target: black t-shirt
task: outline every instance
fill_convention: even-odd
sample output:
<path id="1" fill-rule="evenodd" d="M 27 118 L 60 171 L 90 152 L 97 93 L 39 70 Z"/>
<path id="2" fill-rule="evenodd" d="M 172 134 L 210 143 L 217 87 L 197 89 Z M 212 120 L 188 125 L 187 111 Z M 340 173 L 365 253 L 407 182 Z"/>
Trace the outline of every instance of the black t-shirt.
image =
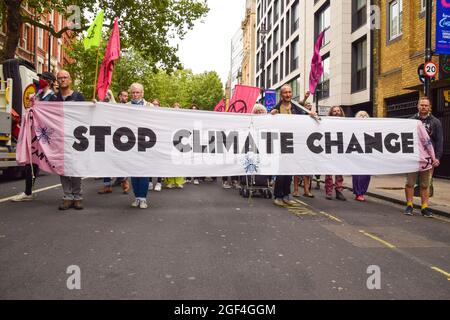
<path id="1" fill-rule="evenodd" d="M 74 92 L 70 95 L 64 98 L 59 91 L 58 94 L 54 95 L 51 101 L 85 101 L 84 95 L 79 92 L 75 91 L 72 91 Z"/>

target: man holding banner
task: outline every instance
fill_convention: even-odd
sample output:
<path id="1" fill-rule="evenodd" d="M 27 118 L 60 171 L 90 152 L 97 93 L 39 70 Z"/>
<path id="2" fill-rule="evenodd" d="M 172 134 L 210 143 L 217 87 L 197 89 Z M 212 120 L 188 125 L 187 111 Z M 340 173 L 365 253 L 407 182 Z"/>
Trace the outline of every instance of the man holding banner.
<path id="1" fill-rule="evenodd" d="M 283 114 L 309 115 L 313 117 L 318 115 L 314 112 L 307 113 L 309 112 L 292 103 L 292 88 L 288 85 L 284 85 L 280 90 L 281 101 L 277 104 L 271 112 L 272 115 Z M 274 192 L 275 199 L 274 204 L 278 206 L 290 205 L 294 205 L 296 203 L 290 199 L 291 190 L 292 176 L 280 176 L 282 175 L 276 177 Z"/>
<path id="2" fill-rule="evenodd" d="M 82 182 L 80 177 L 76 177 L 60 176 L 60 178 L 64 194 L 63 201 L 59 207 L 59 210 L 67 210 L 73 208 L 77 210 L 83 210 L 84 208 L 82 202 Z M 80 93 L 71 89 L 72 80 L 70 74 L 65 70 L 60 70 L 57 74 L 57 79 L 59 86 L 59 90 L 58 94 L 54 97 L 53 101 L 58 101 L 62 102 L 67 101 L 85 101 L 84 96 Z"/>

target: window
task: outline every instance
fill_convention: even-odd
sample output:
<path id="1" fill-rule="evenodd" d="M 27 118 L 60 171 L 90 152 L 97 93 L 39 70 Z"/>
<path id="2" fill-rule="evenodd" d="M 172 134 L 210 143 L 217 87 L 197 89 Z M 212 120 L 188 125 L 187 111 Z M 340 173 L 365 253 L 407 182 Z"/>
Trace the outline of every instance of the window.
<path id="1" fill-rule="evenodd" d="M 366 24 L 367 20 L 367 0 L 352 0 L 352 8 L 353 12 L 352 17 L 352 31 L 354 31 Z"/>
<path id="2" fill-rule="evenodd" d="M 285 53 L 281 52 L 280 57 L 279 63 L 280 63 L 279 71 L 280 77 L 280 81 L 281 81 L 283 77 L 284 67 L 284 54 Z"/>
<path id="3" fill-rule="evenodd" d="M 272 69 L 270 64 L 267 69 L 267 81 L 266 88 L 270 88 L 271 86 L 272 81 L 271 78 Z"/>
<path id="4" fill-rule="evenodd" d="M 330 94 L 329 90 L 330 84 L 330 55 L 328 54 L 322 58 L 323 62 L 324 72 L 320 80 L 316 90 L 317 90 L 317 95 L 319 100 L 323 99 L 328 98 Z"/>
<path id="5" fill-rule="evenodd" d="M 271 30 L 272 26 L 272 10 L 269 10 L 267 17 L 267 30 Z"/>
<path id="6" fill-rule="evenodd" d="M 327 5 L 320 9 L 316 14 L 316 39 L 322 31 L 326 30 L 322 46 L 323 46 L 327 45 L 330 41 L 329 33 L 330 23 L 330 6 L 328 3 Z"/>
<path id="7" fill-rule="evenodd" d="M 42 28 L 38 28 L 38 39 L 37 43 L 39 48 L 44 49 L 44 30 Z"/>
<path id="8" fill-rule="evenodd" d="M 286 48 L 285 65 L 285 76 L 289 75 L 290 74 L 289 69 L 289 47 Z"/>
<path id="9" fill-rule="evenodd" d="M 285 13 L 284 12 L 285 7 L 284 2 L 284 0 L 281 0 L 280 3 L 280 7 L 281 5 L 280 10 L 281 14 Z"/>
<path id="10" fill-rule="evenodd" d="M 278 59 L 277 57 L 274 61 L 273 66 L 273 82 L 275 85 L 278 81 L 278 76 L 279 72 L 278 70 L 279 66 L 278 63 Z"/>
<path id="11" fill-rule="evenodd" d="M 361 38 L 363 39 L 357 41 L 353 43 L 352 48 L 352 92 L 355 92 L 367 89 L 367 41 L 366 37 Z"/>
<path id="12" fill-rule="evenodd" d="M 286 40 L 288 40 L 290 36 L 290 31 L 289 33 L 290 27 L 290 15 L 288 12 L 286 15 L 286 33 L 285 31 L 286 36 Z"/>
<path id="13" fill-rule="evenodd" d="M 389 39 L 392 40 L 401 36 L 402 32 L 403 15 L 402 0 L 396 0 L 389 3 Z"/>
<path id="14" fill-rule="evenodd" d="M 261 15 L 261 7 L 259 4 L 257 11 L 257 24 L 259 24 L 261 20 L 262 16 Z"/>
<path id="15" fill-rule="evenodd" d="M 299 8 L 298 1 L 294 3 L 294 4 L 291 8 L 291 30 L 290 32 L 291 36 L 295 31 L 297 31 L 299 27 Z"/>
<path id="16" fill-rule="evenodd" d="M 284 20 L 281 20 L 280 25 L 280 46 L 282 46 L 284 42 Z"/>
<path id="17" fill-rule="evenodd" d="M 23 48 L 26 50 L 30 50 L 29 41 L 30 27 L 26 25 L 24 25 L 24 29 L 23 40 L 24 44 Z"/>
<path id="18" fill-rule="evenodd" d="M 272 37 L 273 36 L 269 37 L 266 45 L 267 51 L 267 60 L 269 60 L 272 55 L 271 46 L 272 48 Z"/>
<path id="19" fill-rule="evenodd" d="M 279 31 L 278 27 L 277 27 L 274 32 L 273 39 L 273 51 L 274 55 L 278 50 L 279 46 L 278 38 L 279 40 Z"/>
<path id="20" fill-rule="evenodd" d="M 275 24 L 277 20 L 278 22 L 279 14 L 279 5 L 278 0 L 275 0 L 273 5 L 274 15 L 273 20 Z"/>
<path id="21" fill-rule="evenodd" d="M 42 73 L 43 71 L 43 64 L 40 60 L 38 63 L 38 71 L 37 69 L 38 73 Z"/>
<path id="22" fill-rule="evenodd" d="M 259 72 L 260 68 L 260 54 L 258 51 L 256 59 L 256 72 Z"/>
<path id="23" fill-rule="evenodd" d="M 297 37 L 291 44 L 291 62 L 290 71 L 293 72 L 297 69 L 299 68 L 299 40 Z"/>

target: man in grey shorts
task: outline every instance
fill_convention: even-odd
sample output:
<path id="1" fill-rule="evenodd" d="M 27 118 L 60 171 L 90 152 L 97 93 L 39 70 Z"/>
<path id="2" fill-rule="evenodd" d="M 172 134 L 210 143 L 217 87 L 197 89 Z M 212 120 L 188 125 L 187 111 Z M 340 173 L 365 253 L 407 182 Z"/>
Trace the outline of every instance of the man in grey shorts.
<path id="1" fill-rule="evenodd" d="M 443 153 L 443 132 L 441 122 L 431 114 L 431 103 L 429 97 L 423 97 L 419 100 L 418 107 L 418 113 L 412 118 L 422 122 L 430 137 L 435 151 L 436 160 L 432 164 L 433 168 L 427 171 L 421 172 L 416 172 L 407 174 L 407 178 L 405 190 L 407 205 L 405 211 L 405 215 L 413 216 L 413 204 L 414 186 L 417 180 L 417 177 L 419 177 L 420 194 L 421 198 L 422 208 L 421 212 L 423 216 L 430 218 L 434 215 L 429 207 L 429 190 L 432 180 L 434 168 L 437 168 L 440 164 L 440 160 Z"/>

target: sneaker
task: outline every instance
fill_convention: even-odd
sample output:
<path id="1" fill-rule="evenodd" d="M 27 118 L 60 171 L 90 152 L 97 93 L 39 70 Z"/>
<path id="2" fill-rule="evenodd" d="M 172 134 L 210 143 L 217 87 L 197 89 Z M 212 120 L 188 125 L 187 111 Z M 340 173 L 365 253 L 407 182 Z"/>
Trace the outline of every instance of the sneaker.
<path id="1" fill-rule="evenodd" d="M 162 186 L 161 183 L 157 183 L 155 186 L 154 191 L 160 192 L 162 190 Z"/>
<path id="2" fill-rule="evenodd" d="M 286 205 L 291 206 L 293 206 L 297 204 L 298 203 L 294 201 L 289 199 L 283 199 L 283 201 Z"/>
<path id="3" fill-rule="evenodd" d="M 172 183 L 166 185 L 167 190 L 168 189 L 173 189 L 174 188 L 174 184 L 170 184 Z"/>
<path id="4" fill-rule="evenodd" d="M 422 216 L 426 217 L 427 218 L 433 218 L 432 210 L 429 208 L 424 208 L 426 209 L 422 209 L 421 212 Z"/>
<path id="5" fill-rule="evenodd" d="M 342 192 L 338 191 L 336 191 L 336 199 L 342 201 L 347 201 L 347 200 L 343 194 Z"/>
<path id="6" fill-rule="evenodd" d="M 74 209 L 77 210 L 83 210 L 84 208 L 82 201 L 83 200 L 74 200 L 73 205 Z"/>
<path id="7" fill-rule="evenodd" d="M 141 200 L 139 206 L 140 209 L 147 209 L 148 207 L 147 201 L 145 200 Z"/>
<path id="8" fill-rule="evenodd" d="M 199 185 L 200 183 L 198 179 L 194 179 L 193 183 L 195 184 L 193 185 Z"/>
<path id="9" fill-rule="evenodd" d="M 135 199 L 133 203 L 132 202 L 131 207 L 136 208 L 140 206 L 140 201 L 139 199 Z"/>
<path id="10" fill-rule="evenodd" d="M 327 200 L 333 200 L 333 198 L 331 194 L 327 194 L 326 197 Z"/>
<path id="11" fill-rule="evenodd" d="M 222 186 L 223 186 L 224 189 L 231 189 L 232 187 L 229 183 L 228 181 L 225 181 Z"/>
<path id="12" fill-rule="evenodd" d="M 363 195 L 359 195 L 357 196 L 356 196 L 355 200 L 361 202 L 365 202 L 365 199 Z"/>
<path id="13" fill-rule="evenodd" d="M 192 180 L 189 178 L 188 177 L 185 181 L 185 183 L 189 184 L 192 183 Z"/>
<path id="14" fill-rule="evenodd" d="M 185 188 L 183 187 L 185 186 L 181 184 L 177 184 L 176 187 L 176 188 L 181 189 Z"/>
<path id="15" fill-rule="evenodd" d="M 404 214 L 409 216 L 413 216 L 413 212 L 414 208 L 411 206 L 407 206 L 405 210 Z"/>
<path id="16" fill-rule="evenodd" d="M 109 194 L 113 192 L 112 187 L 110 186 L 106 186 L 102 188 L 98 191 L 98 194 Z"/>
<path id="17" fill-rule="evenodd" d="M 284 201 L 281 199 L 276 199 L 272 202 L 277 206 L 284 207 L 285 205 Z"/>
<path id="18" fill-rule="evenodd" d="M 215 180 L 213 178 L 209 177 L 205 177 L 204 181 L 207 182 L 212 182 Z"/>
<path id="19" fill-rule="evenodd" d="M 239 187 L 239 182 L 235 180 L 236 181 L 232 181 L 232 187 L 236 189 L 240 188 Z"/>
<path id="20" fill-rule="evenodd" d="M 130 186 L 128 181 L 126 180 L 125 180 L 121 182 L 121 186 L 124 194 L 128 194 L 129 190 L 130 190 Z"/>
<path id="21" fill-rule="evenodd" d="M 59 206 L 59 210 L 67 210 L 73 207 L 73 202 L 75 201 L 71 200 L 63 200 L 61 204 Z"/>
<path id="22" fill-rule="evenodd" d="M 153 190 L 154 187 L 152 182 L 149 183 L 149 188 L 148 189 L 149 191 Z"/>
<path id="23" fill-rule="evenodd" d="M 31 195 L 26 195 L 24 192 L 20 194 L 15 196 L 15 197 L 10 200 L 14 202 L 18 202 L 29 201 L 34 200 L 35 196 L 33 194 Z"/>

